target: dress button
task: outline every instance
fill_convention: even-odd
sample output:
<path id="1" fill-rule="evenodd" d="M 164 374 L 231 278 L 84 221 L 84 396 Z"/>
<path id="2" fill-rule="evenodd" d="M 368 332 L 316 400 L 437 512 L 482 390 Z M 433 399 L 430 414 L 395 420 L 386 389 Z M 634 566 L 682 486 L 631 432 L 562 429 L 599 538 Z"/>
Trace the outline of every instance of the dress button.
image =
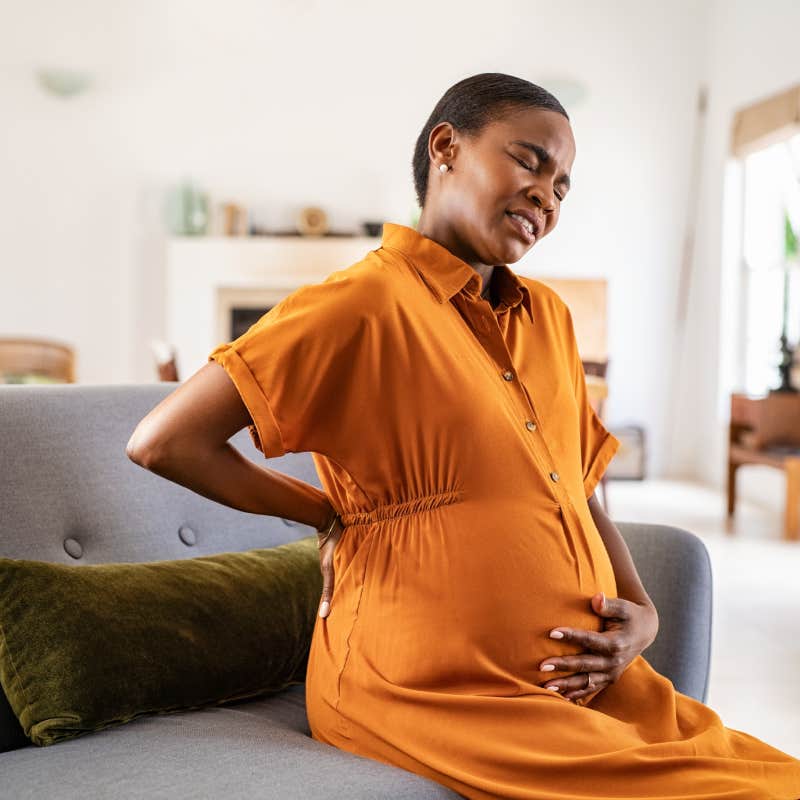
<path id="1" fill-rule="evenodd" d="M 536 425 L 533 421 L 529 420 L 527 421 L 526 422 L 526 426 L 529 431 L 533 431 L 536 430 Z"/>
<path id="2" fill-rule="evenodd" d="M 510 381 L 513 380 L 513 374 L 511 371 L 507 370 L 503 373 L 503 376 L 506 381 Z"/>
<path id="3" fill-rule="evenodd" d="M 551 472 L 550 475 L 551 479 L 555 482 L 559 481 L 559 476 L 557 472 Z"/>

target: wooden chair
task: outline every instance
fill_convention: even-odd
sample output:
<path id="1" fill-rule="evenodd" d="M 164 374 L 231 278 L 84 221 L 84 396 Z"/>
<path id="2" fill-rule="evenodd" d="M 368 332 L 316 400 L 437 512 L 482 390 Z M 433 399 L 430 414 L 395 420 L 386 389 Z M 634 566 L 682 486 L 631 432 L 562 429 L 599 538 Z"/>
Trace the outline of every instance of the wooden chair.
<path id="1" fill-rule="evenodd" d="M 728 455 L 727 509 L 729 519 L 734 515 L 736 502 L 736 478 L 738 467 L 747 464 L 758 464 L 773 467 L 784 471 L 786 476 L 786 498 L 783 539 L 793 541 L 800 541 L 800 393 L 771 393 L 764 396 L 752 396 L 734 392 L 731 396 Z"/>
<path id="2" fill-rule="evenodd" d="M 53 340 L 41 338 L 20 338 L 0 337 L 0 383 L 13 383 L 18 376 L 36 375 L 66 383 L 76 383 L 75 364 L 76 358 L 74 348 L 66 344 Z"/>
<path id="3" fill-rule="evenodd" d="M 150 342 L 150 348 L 155 360 L 157 377 L 160 382 L 180 382 L 178 372 L 175 348 L 167 342 L 157 339 Z"/>

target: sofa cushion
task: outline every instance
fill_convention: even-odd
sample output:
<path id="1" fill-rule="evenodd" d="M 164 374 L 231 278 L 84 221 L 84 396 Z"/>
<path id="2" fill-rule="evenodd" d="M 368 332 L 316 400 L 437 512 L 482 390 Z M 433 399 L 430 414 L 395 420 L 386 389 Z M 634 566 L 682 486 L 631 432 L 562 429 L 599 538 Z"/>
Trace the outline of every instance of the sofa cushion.
<path id="1" fill-rule="evenodd" d="M 304 681 L 309 648 L 322 586 L 316 535 L 274 547 L 170 561 L 73 566 L 22 559 L 0 559 L 0 683 L 26 735 L 37 745 L 46 745 L 128 721 L 145 714 L 196 708 L 272 693 Z"/>
<path id="2" fill-rule="evenodd" d="M 262 698 L 165 715 L 146 715 L 126 724 L 48 748 L 29 747 L 0 755 L 0 796 L 22 800 L 39 800 L 48 796 L 60 800 L 106 800 L 113 797 L 129 800 L 224 798 L 228 800 L 341 800 L 379 800 L 453 800 L 462 796 L 436 782 L 401 768 L 341 750 L 310 737 L 305 706 L 305 685 L 292 685 L 282 692 Z"/>

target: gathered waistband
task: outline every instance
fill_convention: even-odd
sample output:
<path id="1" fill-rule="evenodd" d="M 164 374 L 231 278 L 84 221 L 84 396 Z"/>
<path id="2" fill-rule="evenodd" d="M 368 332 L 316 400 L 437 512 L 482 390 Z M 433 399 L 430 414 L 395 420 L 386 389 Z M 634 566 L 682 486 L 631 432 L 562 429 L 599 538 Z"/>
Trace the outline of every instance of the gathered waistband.
<path id="1" fill-rule="evenodd" d="M 462 501 L 464 493 L 461 489 L 423 496 L 402 502 L 379 505 L 370 510 L 346 513 L 341 514 L 341 519 L 344 525 L 355 525 L 368 524 L 413 514 L 421 513 L 437 507 Z"/>

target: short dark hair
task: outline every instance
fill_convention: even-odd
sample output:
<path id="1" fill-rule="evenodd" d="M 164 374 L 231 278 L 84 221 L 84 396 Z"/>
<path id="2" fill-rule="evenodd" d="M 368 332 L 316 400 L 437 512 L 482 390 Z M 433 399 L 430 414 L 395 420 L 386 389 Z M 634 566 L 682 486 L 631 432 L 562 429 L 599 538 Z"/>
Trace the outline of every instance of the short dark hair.
<path id="1" fill-rule="evenodd" d="M 558 112 L 569 120 L 569 116 L 559 101 L 547 90 L 522 78 L 497 72 L 477 74 L 462 80 L 450 87 L 439 100 L 424 126 L 417 139 L 412 163 L 414 185 L 418 204 L 422 209 L 426 198 L 429 172 L 428 141 L 432 129 L 442 121 L 450 122 L 456 130 L 471 136 L 478 136 L 487 125 L 501 119 L 511 112 L 524 108 L 542 108 Z"/>

